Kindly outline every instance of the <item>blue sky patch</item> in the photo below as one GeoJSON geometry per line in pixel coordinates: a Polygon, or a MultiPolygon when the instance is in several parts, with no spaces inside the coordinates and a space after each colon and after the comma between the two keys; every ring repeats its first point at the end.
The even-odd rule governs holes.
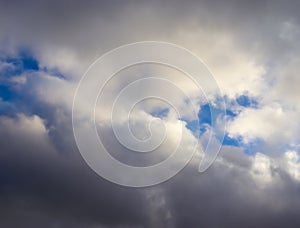
{"type": "Polygon", "coordinates": [[[51,69],[45,66],[46,67],[44,67],[41,69],[39,70],[41,70],[52,76],[58,77],[58,78],[62,79],[66,79],[66,77],[56,68],[51,68],[51,69]]]}
{"type": "MultiPolygon", "coordinates": [[[[245,153],[251,155],[255,154],[258,150],[258,149],[262,143],[263,141],[260,139],[256,139],[246,144],[243,144],[241,145],[245,153]]],[[[262,152],[261,150],[260,152],[262,152]]]]}
{"type": "Polygon", "coordinates": [[[207,124],[211,125],[211,114],[210,105],[208,104],[204,104],[206,105],[201,106],[200,110],[198,114],[199,121],[200,125],[203,124],[207,124]]]}
{"type": "Polygon", "coordinates": [[[16,57],[7,56],[0,59],[0,63],[4,66],[0,72],[0,76],[5,77],[10,77],[22,74],[23,72],[30,71],[38,71],[39,69],[39,62],[33,56],[29,51],[22,50],[19,53],[16,57]]]}
{"type": "Polygon", "coordinates": [[[232,138],[228,136],[230,135],[226,134],[225,135],[222,145],[234,146],[237,147],[241,146],[241,140],[238,138],[232,138]]]}
{"type": "MultiPolygon", "coordinates": [[[[207,128],[211,127],[211,121],[212,119],[210,109],[211,107],[215,113],[222,113],[222,110],[219,109],[209,105],[210,104],[204,104],[206,105],[202,105],[200,110],[198,114],[199,119],[199,123],[198,124],[198,120],[193,121],[189,121],[183,120],[187,123],[186,126],[194,135],[203,134],[206,132],[207,128]]],[[[258,147],[261,143],[261,141],[257,139],[253,141],[246,144],[244,143],[243,142],[242,138],[240,137],[235,138],[229,137],[228,133],[226,133],[222,142],[222,145],[232,146],[239,147],[243,148],[245,153],[251,155],[255,153],[256,153],[258,147]]],[[[256,106],[257,102],[256,101],[246,96],[243,96],[239,98],[239,104],[244,106],[251,105],[255,104],[256,106]]],[[[227,108],[226,112],[226,116],[231,119],[237,116],[238,114],[227,108]]],[[[220,115],[216,115],[215,118],[216,118],[220,115]]]]}
{"type": "Polygon", "coordinates": [[[39,65],[37,60],[31,57],[26,57],[22,58],[23,69],[24,71],[29,70],[38,71],[39,69],[39,65]]]}
{"type": "Polygon", "coordinates": [[[11,100],[16,96],[14,92],[12,91],[11,90],[8,86],[2,85],[0,83],[0,97],[3,101],[7,101],[11,100]]]}
{"type": "Polygon", "coordinates": [[[163,118],[167,117],[167,116],[169,112],[169,108],[161,108],[163,109],[158,109],[150,113],[152,116],[163,119],[163,118]]]}
{"type": "Polygon", "coordinates": [[[243,107],[256,107],[258,104],[257,100],[255,100],[255,99],[245,95],[242,95],[237,98],[236,99],[236,100],[238,104],[239,105],[243,107]]]}

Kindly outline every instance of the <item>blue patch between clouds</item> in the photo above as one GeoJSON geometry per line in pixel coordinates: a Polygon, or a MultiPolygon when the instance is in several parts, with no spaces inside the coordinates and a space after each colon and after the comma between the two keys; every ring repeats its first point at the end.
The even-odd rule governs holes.
{"type": "Polygon", "coordinates": [[[207,124],[205,124],[199,125],[199,124],[198,120],[190,121],[182,120],[186,122],[186,128],[190,130],[194,135],[198,137],[198,136],[203,134],[204,133],[205,133],[207,126],[207,124]]]}
{"type": "Polygon", "coordinates": [[[226,134],[222,143],[222,145],[234,146],[238,147],[242,145],[241,144],[240,139],[232,138],[227,135],[229,134],[226,134]]]}
{"type": "Polygon", "coordinates": [[[212,111],[218,112],[218,109],[216,109],[208,104],[207,104],[200,106],[200,110],[198,114],[198,120],[190,121],[184,120],[184,119],[182,120],[186,122],[186,128],[190,130],[194,135],[201,135],[205,133],[207,129],[208,126],[211,126],[212,122],[211,108],[215,110],[212,111]]]}
{"type": "Polygon", "coordinates": [[[255,154],[258,150],[259,146],[262,144],[262,140],[260,139],[256,139],[246,144],[243,144],[242,147],[245,153],[251,155],[255,154]]]}
{"type": "Polygon", "coordinates": [[[14,82],[11,81],[11,78],[15,76],[19,76],[25,72],[32,71],[38,71],[39,69],[39,64],[37,60],[32,56],[30,52],[23,50],[19,52],[17,57],[5,56],[1,56],[0,61],[3,67],[0,73],[0,98],[4,101],[11,101],[16,100],[16,99],[21,97],[21,95],[12,90],[14,82]]]}
{"type": "MultiPolygon", "coordinates": [[[[216,121],[217,116],[218,118],[218,113],[222,114],[222,110],[214,107],[214,106],[208,104],[204,104],[206,105],[201,106],[201,108],[198,114],[199,122],[200,125],[205,124],[207,124],[211,126],[212,119],[211,110],[211,108],[213,112],[217,114],[214,118],[213,121],[216,121]]],[[[228,109],[226,111],[226,115],[231,117],[235,117],[237,114],[228,109]]]]}
{"type": "MultiPolygon", "coordinates": [[[[202,135],[206,130],[208,126],[211,126],[212,120],[211,112],[210,108],[211,108],[209,104],[205,104],[200,107],[200,110],[198,114],[198,120],[190,121],[183,119],[182,120],[186,122],[186,128],[190,130],[195,134],[199,134],[202,135]]],[[[213,107],[214,111],[218,112],[218,110],[213,107]]]]}
{"type": "Polygon", "coordinates": [[[258,150],[258,149],[262,142],[262,140],[258,139],[252,140],[251,142],[245,143],[243,142],[241,137],[236,138],[232,138],[227,135],[229,134],[226,134],[223,141],[222,145],[233,146],[242,148],[244,152],[245,153],[249,155],[254,155],[258,150]]]}
{"type": "Polygon", "coordinates": [[[12,100],[15,96],[15,95],[10,89],[8,86],[0,85],[0,97],[1,97],[3,101],[7,101],[12,100]]]}
{"type": "Polygon", "coordinates": [[[230,117],[235,117],[238,115],[232,111],[228,109],[226,111],[226,115],[230,117]]]}
{"type": "Polygon", "coordinates": [[[27,49],[21,49],[19,53],[18,58],[21,60],[22,64],[22,70],[25,71],[29,71],[27,70],[34,71],[38,71],[39,69],[39,64],[38,60],[34,57],[31,51],[27,49]]]}
{"type": "Polygon", "coordinates": [[[5,59],[0,59],[0,62],[4,65],[1,70],[0,75],[2,77],[8,77],[18,75],[22,73],[22,63],[19,59],[11,58],[7,58],[5,59]],[[6,66],[3,64],[7,64],[6,66]]]}
{"type": "Polygon", "coordinates": [[[58,69],[54,68],[55,69],[48,69],[46,66],[40,69],[38,60],[34,57],[30,51],[26,49],[21,49],[16,56],[6,56],[2,54],[0,57],[0,63],[2,66],[0,73],[0,97],[5,101],[11,100],[17,96],[11,89],[13,84],[11,78],[16,76],[20,76],[21,74],[34,72],[39,71],[45,72],[56,77],[63,78],[65,77],[60,73],[58,69]]]}
{"type": "Polygon", "coordinates": [[[161,119],[166,117],[168,115],[169,111],[169,110],[168,108],[164,108],[162,109],[158,109],[150,113],[152,116],[159,118],[161,118],[161,119]]]}
{"type": "Polygon", "coordinates": [[[211,119],[212,121],[210,106],[209,104],[206,104],[202,106],[201,105],[200,110],[198,114],[199,122],[200,125],[204,124],[208,124],[211,125],[211,119]]]}
{"type": "Polygon", "coordinates": [[[41,69],[39,70],[41,70],[49,74],[49,75],[57,77],[61,79],[66,79],[64,75],[56,68],[48,69],[50,68],[44,67],[41,69]]]}
{"type": "Polygon", "coordinates": [[[39,69],[38,61],[36,59],[32,58],[28,57],[30,58],[26,57],[28,58],[22,58],[23,68],[24,71],[29,70],[38,71],[39,69]]]}
{"type": "Polygon", "coordinates": [[[1,77],[10,77],[22,74],[23,72],[30,71],[38,71],[39,69],[39,62],[34,58],[30,52],[26,51],[22,50],[24,51],[20,51],[17,57],[11,57],[9,56],[0,58],[0,62],[5,63],[8,65],[2,69],[0,73],[1,77]]]}
{"type": "Polygon", "coordinates": [[[245,95],[242,95],[237,98],[236,99],[237,103],[241,106],[246,107],[254,107],[252,106],[256,107],[258,104],[258,103],[255,99],[245,95]]]}
{"type": "MultiPolygon", "coordinates": [[[[211,124],[212,118],[209,104],[206,104],[202,106],[198,114],[199,122],[198,124],[198,120],[192,121],[184,121],[187,123],[186,126],[192,133],[196,135],[199,134],[201,135],[205,133],[208,127],[211,127],[211,124]]],[[[257,149],[257,148],[260,144],[262,142],[258,139],[248,143],[247,144],[243,143],[242,138],[238,137],[239,138],[232,138],[227,134],[225,134],[224,139],[222,142],[222,145],[232,146],[239,147],[243,148],[244,152],[247,154],[251,155],[255,153],[257,149]]],[[[256,105],[257,103],[256,101],[246,96],[243,96],[243,97],[239,99],[240,105],[245,105],[243,106],[250,105],[256,105]]],[[[238,115],[229,109],[227,109],[226,112],[227,117],[232,118],[236,117],[238,115]]],[[[221,113],[221,110],[211,106],[211,107],[215,113],[221,113]]],[[[213,117],[216,118],[217,116],[213,117]]]]}

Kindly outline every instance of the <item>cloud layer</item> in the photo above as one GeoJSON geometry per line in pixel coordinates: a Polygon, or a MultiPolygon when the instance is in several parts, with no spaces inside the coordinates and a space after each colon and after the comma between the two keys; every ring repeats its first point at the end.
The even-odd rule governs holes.
{"type": "MultiPolygon", "coordinates": [[[[184,3],[179,1],[117,2],[90,1],[86,3],[75,1],[32,1],[21,3],[13,1],[1,1],[0,6],[0,167],[0,227],[203,227],[300,227],[299,213],[300,207],[299,120],[300,106],[298,101],[300,20],[298,12],[300,8],[298,1],[189,1],[184,3]],[[208,66],[213,73],[224,95],[228,109],[226,118],[228,125],[225,140],[219,157],[208,171],[201,174],[196,171],[202,155],[200,149],[186,168],[172,179],[159,185],[147,188],[126,188],[111,183],[96,175],[83,160],[76,146],[72,131],[71,116],[73,96],[78,82],[90,63],[105,52],[124,44],[144,40],[160,40],[181,45],[196,53],[208,66]]],[[[173,136],[157,151],[159,155],[148,158],[143,155],[127,155],[128,151],[118,144],[108,124],[109,118],[108,103],[99,104],[96,114],[99,119],[99,132],[107,147],[113,151],[113,156],[129,164],[152,164],[166,157],[169,149],[177,143],[179,123],[185,124],[182,132],[185,136],[184,148],[187,152],[195,138],[196,130],[200,131],[203,144],[207,143],[207,136],[212,132],[217,137],[213,140],[218,144],[218,128],[211,128],[209,113],[207,119],[200,119],[201,128],[195,130],[190,114],[191,106],[176,93],[166,90],[162,92],[173,96],[185,118],[178,120],[172,111],[163,112],[167,105],[151,101],[140,104],[133,115],[133,129],[137,135],[148,135],[144,123],[156,119],[171,127],[173,136]]],[[[177,72],[148,65],[126,70],[115,77],[107,86],[107,100],[111,99],[122,88],[134,80],[153,74],[162,75],[176,83],[191,97],[202,117],[208,102],[192,83],[177,72]]],[[[217,96],[215,97],[214,109],[220,109],[217,96]]],[[[155,85],[148,84],[149,91],[155,91],[155,85]]],[[[160,128],[154,128],[153,134],[160,134],[160,128]]],[[[118,123],[122,127],[122,114],[118,123]]],[[[82,102],[82,113],[86,106],[82,102]]]]}

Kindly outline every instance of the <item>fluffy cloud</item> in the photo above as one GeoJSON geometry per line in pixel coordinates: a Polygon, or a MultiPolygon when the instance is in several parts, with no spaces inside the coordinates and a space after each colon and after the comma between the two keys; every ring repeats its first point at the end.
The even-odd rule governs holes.
{"type": "MultiPolygon", "coordinates": [[[[62,227],[141,227],[145,226],[162,227],[180,227],[186,223],[192,227],[201,225],[230,227],[236,224],[263,226],[269,226],[289,223],[299,208],[297,193],[299,187],[296,183],[297,177],[297,155],[292,151],[286,152],[282,159],[276,161],[264,155],[256,155],[253,159],[244,154],[241,149],[230,147],[223,147],[221,155],[208,172],[201,174],[197,172],[199,157],[195,157],[191,164],[172,180],[160,185],[143,189],[133,189],[120,187],[103,180],[93,173],[82,160],[78,152],[67,153],[57,150],[42,119],[37,116],[28,116],[20,115],[15,118],[1,118],[1,137],[6,136],[6,141],[1,141],[1,172],[6,178],[1,183],[1,197],[3,217],[1,225],[11,227],[29,227],[42,225],[48,227],[56,225],[62,227]],[[11,215],[18,219],[11,220],[11,215]]],[[[68,145],[69,150],[73,150],[73,145],[68,145]]],[[[297,221],[293,225],[297,226],[297,221]]]]}
{"type": "Polygon", "coordinates": [[[228,125],[228,132],[231,137],[242,137],[244,142],[248,143],[256,139],[262,139],[272,144],[286,144],[287,142],[291,144],[297,142],[299,129],[295,122],[297,118],[298,113],[294,111],[284,110],[278,103],[274,103],[257,109],[251,108],[246,108],[241,111],[238,116],[231,121],[228,125]]]}

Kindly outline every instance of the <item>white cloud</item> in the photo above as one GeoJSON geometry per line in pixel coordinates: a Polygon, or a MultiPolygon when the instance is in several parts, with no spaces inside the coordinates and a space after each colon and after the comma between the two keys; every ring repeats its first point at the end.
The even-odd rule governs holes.
{"type": "Polygon", "coordinates": [[[259,153],[258,153],[254,156],[252,170],[250,171],[254,179],[257,183],[258,186],[262,186],[263,187],[268,184],[273,180],[272,171],[271,172],[272,166],[272,162],[271,158],[263,154],[259,153]]]}
{"type": "Polygon", "coordinates": [[[228,127],[229,136],[235,138],[241,136],[246,144],[247,143],[253,140],[258,139],[262,139],[272,144],[283,143],[293,143],[298,137],[296,133],[300,130],[295,122],[297,119],[297,112],[290,111],[284,110],[278,103],[274,103],[257,109],[251,108],[246,108],[242,110],[236,118],[229,122],[228,127]]]}
{"type": "Polygon", "coordinates": [[[300,181],[300,167],[299,156],[298,152],[291,150],[290,151],[286,151],[283,156],[283,161],[287,171],[290,175],[290,176],[294,178],[295,180],[300,181]]]}

